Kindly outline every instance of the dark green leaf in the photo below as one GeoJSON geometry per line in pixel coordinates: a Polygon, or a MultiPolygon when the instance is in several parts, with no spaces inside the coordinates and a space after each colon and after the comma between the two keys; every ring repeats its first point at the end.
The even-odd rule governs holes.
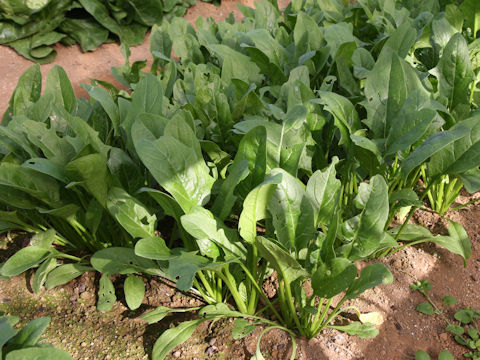
{"type": "Polygon", "coordinates": [[[366,266],[361,272],[360,277],[354,280],[354,281],[347,291],[346,296],[348,299],[352,299],[358,296],[366,290],[372,288],[381,284],[389,284],[393,282],[393,277],[390,271],[382,264],[372,264],[366,266]]]}

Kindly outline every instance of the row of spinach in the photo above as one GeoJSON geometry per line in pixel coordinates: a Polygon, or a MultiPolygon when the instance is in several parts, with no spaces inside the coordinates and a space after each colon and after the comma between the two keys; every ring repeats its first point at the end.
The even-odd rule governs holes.
{"type": "MultiPolygon", "coordinates": [[[[333,320],[350,308],[344,303],[372,287],[394,281],[390,272],[381,262],[368,265],[359,273],[354,262],[386,256],[412,244],[434,242],[467,260],[471,255],[470,240],[460,224],[450,221],[449,235],[435,236],[426,229],[408,221],[427,198],[432,209],[444,214],[463,186],[471,193],[480,189],[480,115],[476,111],[479,100],[480,43],[477,39],[479,7],[474,0],[457,4],[434,0],[418,2],[385,0],[341,1],[295,1],[281,12],[275,2],[261,1],[253,9],[238,5],[245,18],[237,23],[232,16],[222,23],[199,17],[195,28],[181,17],[152,28],[151,49],[154,59],[150,73],[143,73],[144,61],[113,69],[113,74],[130,92],[96,79],[86,86],[90,100],[76,98],[65,71],[55,66],[48,75],[42,96],[40,67],[32,66],[20,79],[0,128],[0,202],[0,231],[20,230],[36,234],[29,245],[16,253],[1,267],[1,275],[10,278],[34,267],[33,290],[50,289],[93,269],[101,273],[97,306],[100,311],[110,311],[117,297],[110,277],[115,274],[126,275],[124,289],[127,304],[132,310],[140,307],[146,290],[139,274],[161,276],[174,281],[179,290],[196,292],[208,305],[199,311],[199,318],[165,331],[154,346],[153,358],[163,359],[173,347],[186,340],[202,321],[235,316],[235,336],[244,336],[254,328],[246,319],[284,329],[292,335],[314,337],[327,327],[368,338],[379,333],[368,314],[359,314],[359,320],[341,326],[333,320]],[[278,280],[275,298],[266,297],[261,284],[275,270],[278,280]],[[391,227],[394,217],[400,225],[391,227]]],[[[142,316],[148,322],[157,322],[173,311],[199,310],[159,308],[142,316]]]]}
{"type": "Polygon", "coordinates": [[[170,19],[176,16],[183,16],[188,8],[195,4],[196,0],[104,0],[9,0],[0,2],[0,44],[9,46],[21,55],[30,60],[39,63],[47,63],[53,61],[57,53],[51,46],[59,42],[68,45],[79,44],[83,52],[95,50],[101,44],[119,40],[127,46],[139,45],[144,41],[147,30],[155,24],[159,24],[163,19],[170,19]]]}

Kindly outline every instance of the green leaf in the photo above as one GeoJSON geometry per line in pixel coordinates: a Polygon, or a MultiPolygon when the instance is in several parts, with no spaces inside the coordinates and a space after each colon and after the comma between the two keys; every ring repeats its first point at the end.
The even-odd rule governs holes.
{"type": "Polygon", "coordinates": [[[415,354],[415,360],[431,360],[431,356],[430,358],[429,354],[422,350],[417,350],[415,354]]]}
{"type": "Polygon", "coordinates": [[[346,221],[342,226],[342,230],[346,240],[352,242],[352,246],[350,251],[348,257],[355,260],[364,258],[379,249],[381,243],[385,235],[384,228],[388,218],[389,207],[388,200],[388,190],[387,185],[384,179],[381,175],[376,175],[371,178],[369,183],[361,183],[359,187],[358,194],[355,200],[355,205],[361,210],[360,214],[346,221]]]}
{"type": "Polygon", "coordinates": [[[442,302],[446,305],[448,306],[452,305],[455,305],[458,301],[455,297],[449,296],[445,296],[442,298],[442,302]]]}
{"type": "Polygon", "coordinates": [[[168,275],[169,273],[170,278],[176,280],[176,284],[178,289],[182,291],[189,291],[193,284],[193,280],[197,272],[203,268],[214,267],[214,262],[213,264],[206,258],[202,256],[196,255],[192,253],[182,251],[178,257],[169,260],[168,275]]]}
{"type": "Polygon", "coordinates": [[[240,167],[244,161],[248,161],[248,167],[250,174],[247,179],[242,182],[239,186],[241,193],[246,195],[251,190],[262,182],[265,176],[267,163],[267,155],[266,151],[267,137],[267,132],[265,127],[261,126],[257,126],[247,132],[242,138],[238,147],[237,153],[235,157],[233,167],[240,167]]]}
{"type": "Polygon", "coordinates": [[[437,66],[430,72],[437,77],[439,94],[447,98],[450,110],[455,110],[458,106],[464,104],[469,106],[469,87],[474,77],[466,40],[461,33],[457,33],[450,38],[445,48],[442,56],[437,66]]]}
{"type": "Polygon", "coordinates": [[[234,195],[235,188],[250,174],[248,160],[243,160],[233,164],[229,169],[229,174],[220,187],[220,191],[212,207],[212,211],[219,219],[224,220],[229,216],[238,196],[234,195]]]}
{"type": "Polygon", "coordinates": [[[259,236],[256,239],[256,244],[261,255],[269,262],[271,267],[278,271],[281,276],[288,285],[297,279],[308,277],[308,273],[297,261],[294,256],[291,255],[273,242],[273,241],[263,237],[259,236]]]}
{"type": "Polygon", "coordinates": [[[480,317],[474,311],[468,308],[466,309],[462,309],[456,312],[454,316],[456,320],[457,320],[464,324],[469,324],[474,319],[480,317]]]}
{"type": "Polygon", "coordinates": [[[108,40],[109,31],[95,21],[89,18],[83,19],[66,18],[60,25],[59,30],[63,33],[74,39],[80,45],[83,52],[93,51],[108,40]]]}
{"type": "Polygon", "coordinates": [[[93,270],[91,267],[77,264],[66,264],[58,267],[53,270],[48,274],[45,285],[46,291],[60,285],[63,285],[79,276],[85,272],[93,270]]]}
{"type": "Polygon", "coordinates": [[[420,91],[429,94],[421,83],[416,71],[406,61],[402,59],[389,47],[385,46],[382,51],[374,67],[370,72],[366,80],[364,89],[366,100],[364,104],[367,110],[367,119],[363,121],[370,129],[376,138],[386,138],[394,123],[395,118],[400,112],[409,94],[415,91],[420,91]]]}
{"type": "Polygon", "coordinates": [[[480,5],[477,1],[473,0],[465,0],[459,7],[462,12],[463,16],[465,20],[465,27],[472,29],[472,34],[475,39],[477,33],[480,29],[480,5]]]}
{"type": "Polygon", "coordinates": [[[281,176],[281,182],[276,186],[272,197],[269,202],[268,209],[272,217],[272,221],[277,238],[282,245],[287,249],[301,247],[297,245],[297,238],[303,230],[311,234],[310,240],[316,236],[314,234],[316,229],[313,223],[313,210],[310,205],[310,211],[302,209],[302,201],[304,197],[305,189],[304,185],[297,179],[282,169],[273,169],[270,174],[274,176],[277,175],[281,176]],[[310,229],[307,229],[308,225],[299,230],[299,225],[301,215],[303,219],[310,217],[310,229]]]}
{"type": "Polygon", "coordinates": [[[310,199],[315,210],[315,224],[328,224],[332,214],[338,206],[340,199],[341,182],[336,177],[336,172],[335,167],[338,162],[338,158],[333,158],[331,163],[327,168],[322,171],[319,170],[315,171],[308,181],[306,189],[306,194],[310,199]]]}
{"type": "Polygon", "coordinates": [[[478,165],[480,161],[480,116],[473,116],[460,122],[449,130],[455,132],[457,128],[466,126],[469,130],[467,135],[458,139],[447,146],[440,151],[433,155],[428,165],[428,173],[431,177],[447,174],[452,174],[457,175],[471,170],[478,169],[478,165]]]}
{"type": "Polygon", "coordinates": [[[85,188],[89,192],[95,197],[98,202],[104,206],[106,206],[108,193],[108,187],[109,183],[108,178],[108,172],[106,158],[100,154],[90,154],[78,158],[70,162],[65,168],[68,176],[72,181],[80,182],[85,188]]]}
{"type": "Polygon", "coordinates": [[[423,303],[418,304],[416,308],[417,311],[422,313],[424,314],[431,315],[436,313],[435,309],[433,308],[431,304],[427,302],[423,302],[423,303]]]}
{"type": "Polygon", "coordinates": [[[343,326],[328,326],[328,327],[341,331],[345,332],[350,335],[355,335],[361,338],[372,338],[377,336],[380,331],[376,328],[375,328],[373,324],[367,322],[363,324],[357,321],[343,326]]]}
{"type": "Polygon", "coordinates": [[[312,287],[315,294],[323,298],[331,298],[345,290],[352,284],[357,274],[357,268],[352,262],[347,259],[341,258],[333,258],[327,263],[320,263],[312,277],[312,287]]]}
{"type": "Polygon", "coordinates": [[[438,360],[455,360],[453,356],[450,352],[446,350],[442,350],[439,354],[438,360]]]}
{"type": "Polygon", "coordinates": [[[398,54],[400,58],[404,59],[408,54],[410,52],[416,41],[417,36],[417,32],[410,22],[406,21],[396,29],[386,42],[384,46],[388,46],[398,54]]]}
{"type": "Polygon", "coordinates": [[[441,131],[431,136],[412,152],[401,164],[403,177],[407,177],[412,170],[423,163],[433,155],[457,140],[465,136],[469,133],[469,128],[460,124],[456,127],[448,131],[441,131]]]}
{"type": "Polygon", "coordinates": [[[229,260],[237,258],[246,259],[246,250],[242,243],[240,243],[237,236],[233,238],[232,234],[226,226],[216,219],[214,217],[208,210],[200,207],[196,207],[188,214],[181,216],[181,223],[184,228],[190,235],[199,240],[206,239],[213,242],[221,248],[222,248],[225,253],[225,259],[229,260]]]}
{"type": "Polygon", "coordinates": [[[393,282],[393,277],[390,271],[382,264],[372,264],[366,266],[361,272],[360,277],[354,280],[354,281],[347,291],[346,294],[347,299],[352,299],[358,296],[366,290],[374,287],[381,284],[389,284],[393,282]]]}
{"type": "Polygon", "coordinates": [[[142,161],[160,185],[168,191],[178,202],[184,211],[187,212],[193,207],[197,205],[202,205],[208,201],[210,193],[214,180],[209,174],[209,170],[203,160],[198,160],[195,152],[192,148],[185,145],[171,136],[163,136],[156,141],[140,140],[134,145],[138,154],[142,161]]]}
{"type": "Polygon", "coordinates": [[[223,303],[217,303],[213,305],[208,305],[202,308],[198,313],[199,317],[207,319],[213,319],[223,317],[244,317],[244,314],[238,311],[232,310],[227,304],[223,303]]]}
{"type": "Polygon", "coordinates": [[[130,309],[133,310],[137,309],[142,303],[143,299],[145,295],[145,287],[144,283],[142,279],[134,275],[129,275],[125,280],[124,284],[124,288],[125,298],[127,304],[130,309]]]}
{"type": "Polygon", "coordinates": [[[58,360],[73,360],[73,358],[66,352],[62,350],[51,347],[46,347],[42,348],[38,347],[30,348],[16,350],[8,353],[5,360],[23,360],[27,359],[32,360],[49,360],[53,359],[58,360]]]}
{"type": "Polygon", "coordinates": [[[139,318],[146,321],[148,324],[152,324],[160,321],[165,318],[168,314],[173,313],[181,313],[193,311],[199,308],[194,307],[196,308],[188,308],[184,309],[176,308],[170,308],[162,306],[161,306],[149,312],[142,314],[139,318]]]}
{"type": "Polygon", "coordinates": [[[33,276],[32,288],[35,293],[39,293],[46,280],[49,273],[57,267],[57,261],[56,259],[52,257],[52,258],[45,260],[39,267],[35,273],[34,278],[33,276]]]}
{"type": "Polygon", "coordinates": [[[167,194],[161,191],[154,189],[147,188],[143,187],[136,192],[139,194],[144,193],[148,193],[162,208],[166,215],[172,216],[178,222],[180,222],[180,219],[184,212],[178,203],[174,198],[167,194]]]}
{"type": "Polygon", "coordinates": [[[153,236],[155,235],[156,222],[156,216],[151,214],[146,207],[142,203],[122,189],[117,187],[113,187],[108,191],[107,206],[110,213],[127,232],[134,238],[141,238],[153,236]]]}
{"type": "Polygon", "coordinates": [[[143,258],[151,259],[156,260],[168,260],[177,256],[172,254],[170,250],[165,243],[164,239],[154,236],[138,240],[135,246],[135,254],[143,258]]]}
{"type": "Polygon", "coordinates": [[[254,243],[257,233],[257,221],[264,219],[268,216],[267,207],[269,202],[272,197],[276,187],[281,181],[281,175],[277,174],[276,176],[272,176],[266,177],[265,181],[249,192],[244,201],[243,209],[240,215],[238,227],[241,236],[247,243],[254,243]]]}
{"type": "Polygon", "coordinates": [[[447,331],[455,335],[463,335],[465,331],[464,331],[463,327],[455,325],[449,325],[444,329],[447,331]]]}
{"type": "Polygon", "coordinates": [[[51,250],[36,246],[28,246],[18,251],[6,261],[3,265],[1,269],[1,275],[10,277],[18,275],[31,268],[37,265],[44,260],[51,254],[51,250]]]}
{"type": "Polygon", "coordinates": [[[3,349],[3,346],[12,338],[17,334],[17,330],[16,330],[12,327],[18,322],[19,318],[9,317],[3,316],[1,317],[0,318],[0,349],[3,349]]]}
{"type": "Polygon", "coordinates": [[[36,345],[39,341],[43,333],[47,327],[50,321],[50,317],[41,317],[31,321],[25,326],[12,338],[10,340],[5,350],[7,352],[23,348],[32,347],[36,345]]]}
{"type": "MultiPolygon", "coordinates": [[[[42,76],[40,70],[40,66],[37,64],[28,68],[19,78],[15,89],[10,100],[10,106],[12,106],[13,115],[22,115],[26,114],[28,109],[40,98],[42,85],[42,76]]],[[[7,124],[4,120],[2,125],[6,126],[7,124]]]]}
{"type": "Polygon", "coordinates": [[[184,342],[190,338],[194,331],[204,320],[194,320],[183,322],[176,327],[166,330],[157,340],[154,345],[152,355],[152,360],[163,360],[169,353],[172,349],[184,342]]]}
{"type": "Polygon", "coordinates": [[[109,118],[112,123],[114,130],[114,134],[115,136],[119,135],[120,120],[120,116],[118,107],[115,103],[111,95],[104,89],[100,87],[96,86],[90,86],[83,84],[82,85],[91,97],[92,98],[99,102],[107,114],[109,118]]]}
{"type": "Polygon", "coordinates": [[[161,275],[156,264],[151,260],[140,257],[135,254],[133,249],[116,247],[112,247],[106,249],[100,250],[95,253],[90,260],[93,267],[98,271],[105,274],[126,274],[143,273],[161,275]]]}
{"type": "Polygon", "coordinates": [[[69,79],[64,69],[57,65],[55,65],[49,72],[46,80],[45,87],[44,96],[52,96],[55,105],[64,109],[69,113],[72,113],[76,109],[77,103],[76,97],[69,79]]]}
{"type": "Polygon", "coordinates": [[[252,332],[256,329],[256,326],[246,320],[246,319],[239,318],[234,320],[234,328],[232,331],[232,336],[234,340],[238,340],[243,338],[252,332]]]}
{"type": "Polygon", "coordinates": [[[97,306],[97,310],[101,312],[107,312],[111,310],[114,305],[116,300],[115,289],[110,279],[110,275],[106,274],[103,274],[100,279],[99,284],[98,295],[97,306]]]}

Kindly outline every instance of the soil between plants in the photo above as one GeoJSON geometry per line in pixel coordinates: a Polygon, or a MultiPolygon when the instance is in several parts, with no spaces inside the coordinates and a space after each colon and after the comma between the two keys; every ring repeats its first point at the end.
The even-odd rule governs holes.
{"type": "MultiPolygon", "coordinates": [[[[443,219],[428,211],[417,211],[413,220],[427,227],[435,233],[445,234],[449,218],[460,223],[465,227],[472,243],[473,253],[465,268],[461,258],[433,244],[408,248],[381,260],[393,273],[395,280],[393,284],[379,287],[366,292],[353,302],[362,312],[379,311],[385,320],[379,327],[380,333],[375,339],[361,339],[328,329],[315,339],[297,339],[299,346],[296,359],[320,360],[324,359],[367,360],[383,359],[400,360],[414,359],[415,350],[424,349],[435,359],[441,350],[447,349],[454,354],[455,359],[462,359],[465,349],[455,343],[453,339],[444,329],[446,325],[441,317],[420,314],[415,309],[416,305],[424,300],[420,293],[409,290],[409,285],[416,280],[428,279],[433,285],[432,297],[438,304],[444,295],[455,296],[460,302],[448,311],[451,316],[460,307],[480,308],[480,205],[471,205],[459,211],[447,213],[443,219]]],[[[49,316],[53,319],[46,333],[46,340],[54,345],[67,351],[76,359],[111,359],[126,360],[149,359],[155,341],[161,332],[187,319],[189,315],[167,317],[159,324],[147,325],[136,316],[156,306],[187,307],[202,305],[199,300],[176,291],[174,287],[158,278],[145,278],[147,293],[141,308],[136,311],[129,311],[122,297],[122,278],[117,278],[116,285],[118,301],[111,312],[103,314],[98,312],[95,307],[98,278],[94,273],[88,273],[66,285],[38,294],[32,294],[28,275],[16,277],[8,282],[0,280],[0,310],[21,317],[22,324],[41,316],[49,316]]],[[[197,329],[190,340],[177,348],[169,355],[169,359],[249,359],[254,353],[260,328],[241,340],[234,340],[231,335],[234,320],[224,320],[213,323],[205,323],[197,329]]],[[[55,64],[64,67],[78,96],[86,95],[80,83],[88,83],[90,77],[115,82],[110,72],[111,66],[119,66],[124,62],[117,44],[106,44],[95,52],[82,54],[77,47],[55,46],[58,53],[55,63],[41,66],[44,77],[55,64]]],[[[8,105],[8,101],[19,77],[32,63],[19,56],[11,49],[0,45],[0,73],[2,77],[0,88],[0,113],[4,112],[8,105]]],[[[274,330],[263,336],[261,348],[266,359],[288,359],[291,351],[289,338],[284,332],[274,330]]],[[[223,1],[220,7],[205,3],[199,3],[188,11],[186,18],[193,22],[197,16],[211,16],[218,20],[225,18],[232,10],[239,19],[240,15],[233,1],[223,1]]],[[[13,248],[25,245],[25,236],[19,236],[11,241],[1,238],[0,263],[9,257],[13,248]]],[[[150,58],[147,38],[144,44],[132,49],[131,61],[150,58]]],[[[454,207],[471,199],[480,197],[479,192],[472,197],[462,193],[454,207]]],[[[253,1],[247,0],[243,4],[253,7],[253,1]]],[[[264,287],[267,293],[271,284],[267,282],[264,287]]],[[[279,6],[287,5],[284,0],[279,6]]]]}

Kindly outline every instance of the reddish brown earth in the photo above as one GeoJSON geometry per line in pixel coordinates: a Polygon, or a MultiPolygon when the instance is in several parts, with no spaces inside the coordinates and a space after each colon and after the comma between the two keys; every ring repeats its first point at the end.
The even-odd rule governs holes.
{"type": "MultiPolygon", "coordinates": [[[[455,296],[459,301],[446,315],[451,316],[460,307],[480,308],[480,206],[476,203],[454,213],[447,213],[445,217],[461,223],[467,231],[472,243],[473,255],[464,268],[460,257],[432,244],[419,247],[409,247],[381,261],[394,273],[395,280],[393,284],[379,287],[364,293],[354,303],[362,312],[379,311],[385,320],[379,327],[380,333],[375,339],[361,339],[330,330],[311,340],[298,339],[297,359],[319,360],[324,359],[406,360],[414,358],[415,350],[422,349],[428,351],[434,359],[442,349],[449,349],[458,360],[466,350],[454,342],[452,338],[444,329],[446,325],[441,317],[422,315],[415,310],[416,305],[424,300],[420,294],[409,289],[410,284],[417,280],[427,279],[433,284],[432,297],[438,304],[444,295],[455,296]]],[[[21,316],[23,323],[39,316],[52,316],[52,322],[46,335],[49,342],[70,352],[75,359],[148,359],[155,340],[162,331],[188,318],[188,315],[167,318],[159,324],[148,326],[135,317],[150,308],[161,305],[175,307],[195,306],[202,304],[198,300],[180,293],[159,279],[146,279],[147,293],[142,307],[136,312],[129,311],[122,300],[121,279],[116,284],[118,301],[112,312],[105,314],[98,313],[95,308],[95,290],[98,279],[93,273],[85,275],[65,286],[38,295],[30,293],[29,278],[17,277],[8,282],[0,282],[0,311],[21,316]]],[[[230,333],[233,326],[232,321],[225,320],[214,323],[204,323],[189,341],[172,352],[171,358],[188,359],[249,359],[254,353],[259,329],[242,340],[233,340],[230,333]]],[[[42,66],[42,73],[46,74],[56,63],[65,68],[79,96],[85,95],[79,84],[93,78],[111,81],[110,67],[121,65],[124,61],[116,44],[106,44],[93,53],[82,54],[77,47],[56,46],[58,55],[54,63],[42,66]]],[[[0,46],[0,113],[5,110],[10,96],[21,73],[32,64],[8,48],[0,46]]],[[[288,359],[291,350],[288,337],[283,332],[274,330],[262,339],[262,348],[266,359],[288,359]]],[[[192,21],[198,16],[211,16],[218,20],[224,18],[232,11],[239,15],[233,1],[223,1],[221,8],[202,2],[189,10],[186,17],[192,21]]],[[[418,211],[414,220],[439,234],[445,233],[447,221],[428,211],[418,211]]],[[[131,60],[150,59],[147,39],[143,45],[132,49],[131,60]]],[[[3,238],[0,262],[5,261],[12,243],[3,238]]],[[[469,202],[471,197],[463,195],[457,199],[458,204],[469,202]]],[[[242,3],[253,6],[249,0],[242,3]]],[[[16,238],[14,242],[19,243],[23,240],[16,238]]]]}

